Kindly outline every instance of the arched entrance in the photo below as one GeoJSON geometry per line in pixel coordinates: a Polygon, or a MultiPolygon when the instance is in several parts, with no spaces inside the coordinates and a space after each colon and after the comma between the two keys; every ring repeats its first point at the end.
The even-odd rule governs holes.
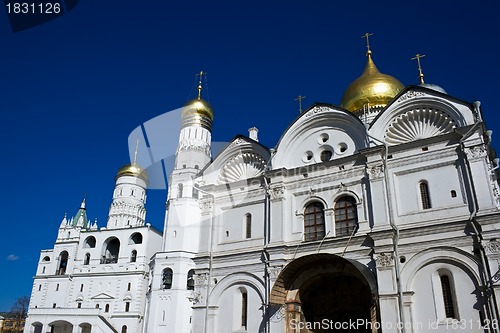
{"type": "Polygon", "coordinates": [[[293,261],[285,267],[277,279],[271,293],[271,303],[285,306],[286,316],[286,333],[292,333],[349,332],[372,333],[376,332],[378,312],[377,307],[377,294],[375,278],[365,265],[330,254],[316,254],[302,257],[293,261]]]}
{"type": "Polygon", "coordinates": [[[59,320],[49,324],[50,330],[51,333],[72,333],[73,331],[73,324],[72,324],[69,322],[63,320],[59,320]]]}

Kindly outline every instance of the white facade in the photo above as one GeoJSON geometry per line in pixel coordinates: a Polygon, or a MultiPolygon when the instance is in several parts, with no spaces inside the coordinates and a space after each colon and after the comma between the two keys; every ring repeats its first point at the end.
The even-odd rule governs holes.
{"type": "Polygon", "coordinates": [[[123,325],[131,332],[214,332],[327,332],[356,322],[354,332],[498,332],[498,298],[500,294],[497,271],[500,258],[500,197],[494,156],[478,102],[471,104],[447,95],[442,89],[429,85],[405,87],[385,105],[369,111],[369,117],[329,104],[314,104],[299,115],[283,134],[275,149],[269,149],[258,143],[256,129],[251,129],[251,138],[238,135],[213,160],[210,154],[212,112],[207,103],[195,108],[189,103],[184,114],[175,169],[170,177],[164,230],[162,236],[144,224],[145,181],[140,177],[127,174],[118,177],[107,227],[99,230],[85,222],[63,222],[54,249],[42,252],[34,284],[26,332],[108,332],[123,332],[123,325]],[[114,236],[120,241],[119,257],[106,250],[114,236]],[[68,252],[67,266],[61,272],[61,254],[68,252]],[[133,240],[137,232],[142,234],[142,245],[133,240]],[[88,237],[95,237],[95,247],[88,246],[88,237]],[[137,250],[137,261],[131,262],[132,250],[137,250]],[[120,199],[120,189],[127,200],[120,199]]]}

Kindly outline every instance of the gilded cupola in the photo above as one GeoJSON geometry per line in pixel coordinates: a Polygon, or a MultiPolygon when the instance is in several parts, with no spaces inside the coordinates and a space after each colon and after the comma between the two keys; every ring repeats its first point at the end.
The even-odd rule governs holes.
{"type": "Polygon", "coordinates": [[[209,103],[201,98],[202,84],[202,77],[205,73],[202,71],[198,74],[200,77],[198,88],[198,94],[197,98],[189,101],[184,105],[184,109],[182,113],[182,127],[194,126],[198,126],[203,127],[211,131],[212,124],[214,115],[213,110],[209,103]]]}
{"type": "Polygon", "coordinates": [[[386,106],[404,87],[402,83],[392,76],[380,73],[372,59],[372,52],[368,49],[367,56],[367,63],[361,76],[352,82],[347,89],[344,94],[340,105],[349,111],[354,112],[361,110],[366,106],[373,108],[381,108],[386,106]]]}

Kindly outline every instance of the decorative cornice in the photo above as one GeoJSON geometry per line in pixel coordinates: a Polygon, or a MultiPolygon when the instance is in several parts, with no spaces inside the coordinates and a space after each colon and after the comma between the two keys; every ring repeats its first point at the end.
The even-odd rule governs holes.
{"type": "Polygon", "coordinates": [[[425,93],[418,91],[408,91],[408,92],[402,95],[398,98],[397,103],[399,103],[407,100],[410,99],[418,97],[422,97],[425,96],[425,93]]]}
{"type": "Polygon", "coordinates": [[[303,116],[307,118],[310,117],[319,113],[330,111],[330,108],[325,106],[315,106],[303,116]]]}

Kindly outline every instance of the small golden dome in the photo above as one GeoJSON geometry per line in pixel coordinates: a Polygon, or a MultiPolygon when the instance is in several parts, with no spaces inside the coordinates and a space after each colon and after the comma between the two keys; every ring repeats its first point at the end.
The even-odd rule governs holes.
{"type": "Polygon", "coordinates": [[[208,102],[202,99],[198,98],[199,99],[190,100],[184,105],[184,109],[182,113],[182,127],[190,126],[192,125],[205,127],[211,131],[212,122],[214,117],[212,108],[208,102]]]}
{"type": "Polygon", "coordinates": [[[127,164],[123,166],[118,170],[116,178],[123,176],[132,176],[141,178],[145,180],[149,179],[148,178],[148,175],[146,171],[146,170],[134,163],[135,164],[127,164]]]}
{"type": "Polygon", "coordinates": [[[402,83],[392,76],[380,73],[374,63],[371,57],[371,52],[369,51],[367,55],[368,56],[368,60],[362,75],[351,83],[344,94],[341,102],[341,106],[352,112],[362,109],[364,105],[368,104],[372,107],[385,107],[404,87],[402,83]]]}

